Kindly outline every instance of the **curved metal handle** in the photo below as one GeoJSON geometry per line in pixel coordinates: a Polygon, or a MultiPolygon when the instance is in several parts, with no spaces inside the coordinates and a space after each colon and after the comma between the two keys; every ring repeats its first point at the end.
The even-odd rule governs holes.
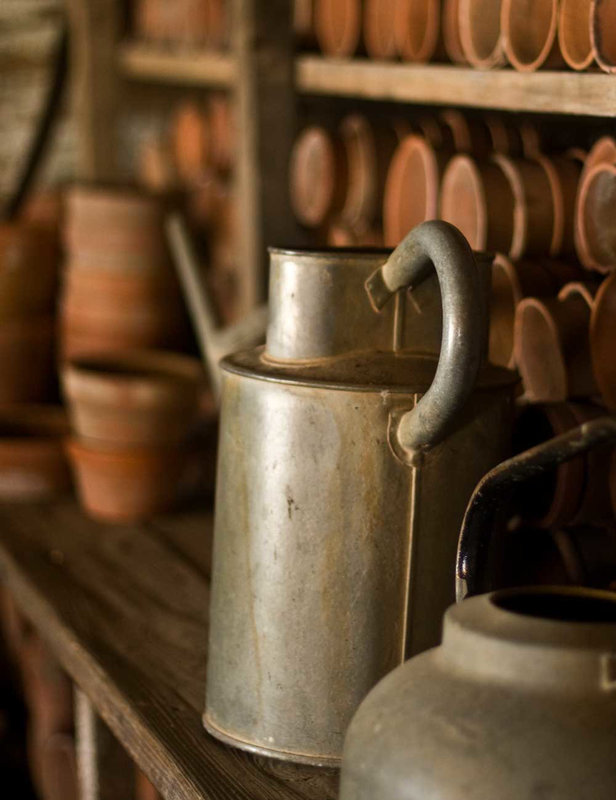
{"type": "Polygon", "coordinates": [[[496,588],[490,581],[489,563],[492,551],[492,540],[496,517],[505,510],[515,487],[569,460],[585,453],[595,447],[616,441],[616,417],[606,416],[587,423],[535,447],[500,464],[485,476],[475,490],[466,511],[459,539],[456,569],[456,598],[459,603],[467,597],[488,592],[496,588]]]}
{"type": "Polygon", "coordinates": [[[440,359],[433,383],[416,407],[402,416],[398,421],[395,433],[397,444],[413,464],[422,452],[442,441],[474,388],[482,359],[487,331],[487,315],[477,266],[470,246],[458,229],[446,222],[433,221],[422,224],[409,233],[384,265],[366,281],[366,289],[375,310],[380,311],[395,293],[406,286],[412,290],[430,274],[432,267],[436,270],[441,290],[443,309],[443,328],[440,359]]]}

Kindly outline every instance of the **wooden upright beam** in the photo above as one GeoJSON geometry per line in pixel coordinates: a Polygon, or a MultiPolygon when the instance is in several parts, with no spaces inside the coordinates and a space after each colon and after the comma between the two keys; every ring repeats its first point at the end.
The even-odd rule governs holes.
{"type": "Polygon", "coordinates": [[[245,313],[266,297],[267,246],[294,243],[297,239],[297,230],[288,199],[288,163],[295,132],[294,51],[292,25],[292,4],[286,0],[233,0],[233,26],[232,43],[237,65],[238,84],[236,88],[238,133],[239,141],[237,167],[237,202],[240,268],[240,310],[245,313]]]}

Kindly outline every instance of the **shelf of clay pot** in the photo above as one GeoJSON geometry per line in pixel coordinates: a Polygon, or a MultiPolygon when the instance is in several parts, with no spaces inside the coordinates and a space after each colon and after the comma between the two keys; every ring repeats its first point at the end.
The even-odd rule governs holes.
{"type": "Polygon", "coordinates": [[[174,84],[204,86],[218,88],[228,88],[234,84],[236,73],[233,56],[215,52],[176,52],[139,43],[128,42],[119,46],[118,57],[121,71],[125,77],[143,81],[174,84]]]}
{"type": "Polygon", "coordinates": [[[0,571],[18,607],[44,635],[62,664],[94,708],[165,798],[176,800],[332,800],[338,795],[336,773],[258,758],[223,745],[205,733],[201,723],[204,699],[212,517],[204,512],[178,514],[145,526],[114,527],[90,521],[72,502],[51,506],[0,506],[0,571]]]}
{"type": "Polygon", "coordinates": [[[369,61],[360,59],[346,60],[325,59],[317,56],[307,56],[297,59],[296,78],[298,89],[305,94],[350,97],[432,105],[449,105],[512,111],[587,115],[602,117],[613,117],[616,106],[616,81],[613,76],[598,72],[578,73],[563,71],[541,71],[533,73],[520,73],[509,69],[481,71],[463,67],[437,64],[421,65],[369,61]]]}

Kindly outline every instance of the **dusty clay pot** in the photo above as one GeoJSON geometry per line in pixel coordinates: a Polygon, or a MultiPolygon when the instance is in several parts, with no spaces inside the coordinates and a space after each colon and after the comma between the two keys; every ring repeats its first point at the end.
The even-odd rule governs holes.
{"type": "Polygon", "coordinates": [[[569,284],[562,289],[557,300],[543,300],[528,298],[521,302],[516,313],[515,332],[515,352],[517,365],[522,376],[527,399],[536,402],[558,402],[577,397],[593,397],[597,392],[590,363],[589,327],[593,295],[583,284],[569,284]]]}
{"type": "Polygon", "coordinates": [[[616,199],[616,163],[599,162],[589,169],[585,168],[578,195],[576,211],[576,247],[579,258],[586,267],[604,273],[610,273],[616,266],[616,227],[614,223],[614,210],[616,199]]]}
{"type": "Polygon", "coordinates": [[[0,224],[0,320],[17,318],[33,314],[48,314],[53,311],[58,273],[58,252],[56,238],[51,232],[41,227],[30,224],[17,222],[0,224]]]}
{"type": "Polygon", "coordinates": [[[107,448],[101,450],[70,439],[67,446],[82,504],[90,516],[107,522],[126,523],[142,521],[172,508],[176,500],[177,489],[184,465],[184,453],[178,449],[138,448],[111,450],[107,448]]]}
{"type": "Polygon", "coordinates": [[[398,53],[396,37],[396,21],[391,0],[364,0],[364,39],[367,52],[372,59],[393,59],[398,53]]]}
{"type": "Polygon", "coordinates": [[[525,297],[553,297],[560,287],[559,279],[540,261],[524,261],[515,263],[499,253],[494,260],[492,270],[492,287],[491,291],[489,356],[492,363],[510,368],[515,368],[514,331],[516,309],[525,297]]]}
{"type": "Polygon", "coordinates": [[[30,318],[5,320],[0,327],[0,403],[38,402],[46,399],[52,382],[53,364],[53,318],[38,316],[30,318]]]}
{"type": "Polygon", "coordinates": [[[335,57],[349,57],[355,54],[360,47],[362,30],[362,9],[361,0],[315,0],[314,20],[316,37],[321,50],[325,55],[335,57]]]}
{"type": "Polygon", "coordinates": [[[135,351],[112,356],[81,357],[65,365],[62,376],[64,394],[69,404],[73,429],[84,443],[92,443],[98,447],[108,444],[114,447],[125,445],[148,447],[164,447],[184,441],[198,416],[200,397],[204,381],[203,368],[198,360],[176,354],[152,351],[135,351]]]}
{"type": "Polygon", "coordinates": [[[564,65],[557,34],[559,9],[559,0],[502,0],[501,25],[505,53],[511,65],[517,70],[524,72],[536,71],[541,68],[558,68],[564,65]]]}
{"type": "Polygon", "coordinates": [[[292,152],[290,164],[290,193],[293,210],[298,221],[307,227],[316,228],[326,223],[330,218],[338,213],[344,200],[346,181],[346,162],[341,142],[321,126],[309,126],[301,133],[296,141],[292,152]]]}
{"type": "Polygon", "coordinates": [[[69,430],[68,420],[62,409],[49,406],[38,406],[20,405],[16,406],[0,406],[0,500],[5,501],[21,500],[31,502],[55,497],[68,491],[70,487],[70,475],[63,447],[63,440],[69,430]]]}
{"type": "Polygon", "coordinates": [[[442,11],[441,25],[444,47],[448,57],[453,64],[463,64],[467,63],[460,36],[459,21],[459,0],[444,0],[442,11]]]}
{"type": "Polygon", "coordinates": [[[394,26],[398,52],[404,60],[412,62],[428,62],[434,57],[439,43],[441,6],[440,0],[395,0],[393,11],[390,4],[389,14],[394,26]]]}
{"type": "Polygon", "coordinates": [[[610,73],[616,72],[616,2],[612,0],[592,0],[591,19],[591,35],[593,54],[601,69],[610,73]]]}
{"type": "Polygon", "coordinates": [[[474,251],[506,252],[511,251],[514,229],[514,216],[515,200],[510,184],[499,165],[494,162],[477,162],[468,156],[458,155],[451,160],[444,173],[441,190],[441,218],[455,225],[465,235],[474,251]]]}
{"type": "Polygon", "coordinates": [[[559,29],[559,40],[561,53],[568,66],[579,71],[588,69],[594,63],[591,35],[591,14],[592,0],[560,0],[559,29]]]}
{"type": "Polygon", "coordinates": [[[503,66],[506,62],[501,29],[501,0],[459,0],[458,22],[460,39],[465,57],[468,63],[476,68],[487,69],[503,66]]]}
{"type": "Polygon", "coordinates": [[[616,360],[615,355],[616,333],[616,273],[613,274],[603,282],[596,296],[592,311],[590,333],[591,354],[594,376],[603,401],[612,412],[616,412],[616,360]]]}
{"type": "Polygon", "coordinates": [[[188,102],[180,106],[175,113],[171,126],[171,138],[176,169],[180,178],[185,184],[190,185],[200,180],[203,175],[207,170],[211,154],[211,138],[206,114],[193,102],[188,102]]]}
{"type": "Polygon", "coordinates": [[[515,261],[524,256],[536,255],[543,256],[553,253],[556,245],[555,232],[555,216],[553,187],[544,162],[539,160],[513,159],[500,155],[495,155],[494,160],[502,169],[509,182],[515,198],[514,233],[509,254],[515,261]]]}
{"type": "Polygon", "coordinates": [[[436,219],[438,215],[440,181],[448,156],[442,151],[436,151],[423,137],[411,135],[404,139],[397,148],[390,165],[385,188],[383,217],[385,246],[396,246],[412,228],[427,220],[436,219]]]}

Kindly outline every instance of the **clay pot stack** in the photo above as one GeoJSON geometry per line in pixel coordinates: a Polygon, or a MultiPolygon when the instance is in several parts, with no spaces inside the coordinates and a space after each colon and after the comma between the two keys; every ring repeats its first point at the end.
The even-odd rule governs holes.
{"type": "Polygon", "coordinates": [[[198,418],[203,386],[203,371],[199,361],[177,354],[152,351],[134,351],[116,355],[94,355],[71,360],[62,370],[63,391],[69,410],[74,435],[67,445],[81,502],[91,516],[108,522],[127,523],[140,521],[170,509],[176,501],[185,466],[187,440],[198,418]]]}
{"type": "Polygon", "coordinates": [[[26,222],[0,224],[0,403],[38,402],[46,400],[52,386],[53,368],[54,328],[53,314],[55,303],[59,254],[55,234],[44,227],[26,222]]]}
{"type": "Polygon", "coordinates": [[[171,267],[163,231],[164,207],[159,200],[130,189],[76,186],[68,194],[65,239],[67,257],[60,308],[61,359],[70,358],[84,352],[112,352],[141,347],[174,346],[183,342],[186,324],[178,285],[171,267]]]}
{"type": "Polygon", "coordinates": [[[134,22],[135,35],[139,40],[176,49],[204,49],[221,50],[228,44],[229,32],[228,5],[226,0],[172,0],[137,0],[135,5],[134,22]]]}

